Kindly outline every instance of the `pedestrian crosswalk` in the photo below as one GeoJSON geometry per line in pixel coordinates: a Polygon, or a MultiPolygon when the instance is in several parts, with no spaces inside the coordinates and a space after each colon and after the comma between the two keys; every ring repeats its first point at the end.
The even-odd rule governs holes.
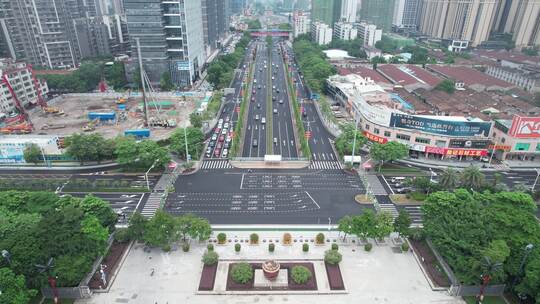
{"type": "Polygon", "coordinates": [[[202,162],[201,169],[207,169],[205,170],[212,169],[228,169],[233,168],[231,164],[230,164],[228,160],[206,160],[202,162]]]}
{"type": "Polygon", "coordinates": [[[343,167],[341,163],[337,161],[314,161],[309,165],[308,169],[314,169],[318,170],[325,169],[343,169],[343,167]]]}
{"type": "Polygon", "coordinates": [[[156,212],[161,206],[162,198],[164,197],[164,193],[160,192],[152,192],[148,198],[140,214],[147,218],[150,218],[154,216],[156,212]]]}
{"type": "Polygon", "coordinates": [[[422,213],[421,208],[420,206],[405,206],[404,208],[407,213],[409,214],[411,221],[411,226],[414,227],[422,227],[423,225],[422,213]]]}
{"type": "Polygon", "coordinates": [[[398,211],[396,207],[388,197],[389,196],[383,195],[378,195],[374,196],[376,197],[378,204],[380,213],[381,212],[388,212],[392,217],[394,219],[399,215],[398,211]]]}

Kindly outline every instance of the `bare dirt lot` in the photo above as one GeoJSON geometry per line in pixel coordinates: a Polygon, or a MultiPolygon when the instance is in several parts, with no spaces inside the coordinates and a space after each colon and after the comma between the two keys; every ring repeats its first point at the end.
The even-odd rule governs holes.
{"type": "MultiPolygon", "coordinates": [[[[142,129],[144,124],[144,117],[141,97],[125,97],[125,110],[120,108],[117,103],[118,95],[96,94],[66,94],[49,101],[49,107],[57,110],[61,113],[45,113],[41,109],[37,108],[30,111],[30,118],[34,126],[34,134],[67,135],[79,132],[94,133],[102,134],[106,138],[111,138],[124,134],[124,130],[142,129]],[[88,116],[89,112],[115,112],[115,119],[110,121],[90,120],[88,116]],[[82,130],[86,127],[86,131],[82,130]]],[[[153,119],[170,122],[181,127],[189,125],[189,114],[193,112],[202,98],[192,97],[169,96],[156,98],[149,100],[148,111],[149,120],[153,119]]],[[[150,127],[152,139],[162,139],[168,137],[174,129],[173,127],[150,127]]]]}

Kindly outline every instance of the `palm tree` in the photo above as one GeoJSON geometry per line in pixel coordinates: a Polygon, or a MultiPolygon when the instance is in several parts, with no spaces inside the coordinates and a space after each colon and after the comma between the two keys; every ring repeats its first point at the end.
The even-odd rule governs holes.
{"type": "Polygon", "coordinates": [[[484,184],[485,177],[478,167],[471,165],[463,170],[461,173],[461,184],[463,187],[470,188],[474,190],[481,188],[484,184]]]}
{"type": "Polygon", "coordinates": [[[440,181],[440,185],[446,190],[452,190],[456,188],[459,184],[459,175],[457,171],[451,168],[448,168],[441,173],[440,181]]]}
{"type": "Polygon", "coordinates": [[[477,299],[479,303],[482,303],[484,297],[484,293],[485,289],[493,277],[501,270],[502,270],[503,263],[497,262],[493,262],[489,257],[485,256],[484,255],[483,260],[481,265],[483,273],[481,274],[482,283],[479,294],[478,293],[477,299]]]}

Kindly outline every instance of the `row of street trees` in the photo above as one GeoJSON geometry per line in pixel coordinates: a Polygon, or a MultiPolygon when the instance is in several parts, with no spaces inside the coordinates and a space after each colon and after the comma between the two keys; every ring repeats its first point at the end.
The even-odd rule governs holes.
{"type": "Polygon", "coordinates": [[[411,223],[408,213],[404,212],[400,212],[397,218],[393,220],[391,215],[387,212],[382,212],[376,213],[370,209],[366,209],[361,215],[345,216],[338,221],[338,230],[344,234],[344,240],[349,235],[355,235],[361,239],[365,240],[369,238],[378,239],[382,239],[388,236],[394,231],[405,237],[409,235],[410,231],[409,227],[411,223]]]}
{"type": "Polygon", "coordinates": [[[236,69],[245,52],[245,48],[246,48],[250,40],[249,33],[245,32],[243,37],[238,41],[235,47],[235,51],[229,54],[220,56],[213,61],[209,66],[207,72],[207,78],[208,82],[214,86],[214,89],[219,89],[227,87],[230,83],[233,77],[234,69],[236,69]]]}
{"type": "MultiPolygon", "coordinates": [[[[186,155],[186,141],[190,156],[194,159],[198,159],[202,152],[204,141],[204,135],[199,128],[187,127],[189,128],[177,128],[168,140],[164,141],[165,144],[169,144],[168,148],[155,141],[149,140],[138,141],[134,137],[128,136],[120,136],[114,139],[106,139],[100,134],[73,134],[65,139],[66,149],[66,154],[81,162],[81,164],[91,161],[115,160],[120,164],[125,165],[135,169],[148,168],[154,164],[155,169],[163,168],[170,160],[169,152],[177,154],[184,159],[186,155]]],[[[36,163],[42,160],[42,153],[37,145],[29,145],[24,151],[24,157],[27,162],[32,163],[36,163]]]]}
{"type": "Polygon", "coordinates": [[[297,37],[294,42],[293,47],[296,58],[305,80],[310,89],[316,92],[322,92],[324,87],[324,83],[329,76],[335,74],[336,70],[331,64],[326,61],[324,53],[322,52],[323,48],[312,42],[307,34],[304,34],[297,37]]]}
{"type": "Polygon", "coordinates": [[[185,243],[188,241],[188,237],[193,240],[203,241],[208,239],[213,231],[207,219],[202,218],[189,214],[175,217],[159,209],[149,221],[139,213],[134,213],[130,219],[129,224],[130,224],[127,232],[130,239],[133,240],[143,241],[148,245],[154,247],[160,247],[167,251],[169,250],[172,243],[181,240],[185,243]]]}

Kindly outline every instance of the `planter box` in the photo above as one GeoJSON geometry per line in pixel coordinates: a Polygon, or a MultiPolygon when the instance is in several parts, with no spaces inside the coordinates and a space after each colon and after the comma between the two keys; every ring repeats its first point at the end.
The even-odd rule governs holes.
{"type": "Polygon", "coordinates": [[[344,290],[345,288],[341,273],[339,266],[340,265],[331,265],[325,262],[325,266],[329,284],[331,290],[344,290]]]}
{"type": "Polygon", "coordinates": [[[214,286],[217,269],[218,263],[215,264],[210,266],[204,265],[203,268],[200,281],[198,290],[201,291],[209,291],[213,290],[214,286]]]}

